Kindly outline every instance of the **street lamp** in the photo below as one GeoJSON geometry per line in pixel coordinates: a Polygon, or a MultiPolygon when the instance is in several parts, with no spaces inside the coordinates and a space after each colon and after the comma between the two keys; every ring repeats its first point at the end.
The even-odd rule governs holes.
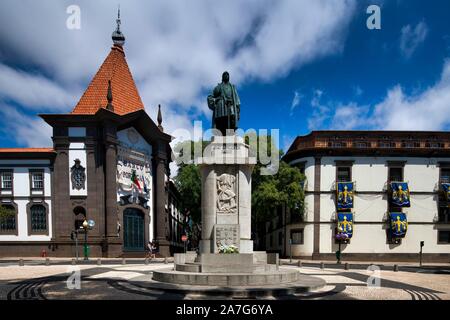
{"type": "Polygon", "coordinates": [[[341,244],[343,240],[345,240],[344,241],[348,239],[348,235],[346,233],[342,233],[342,229],[340,228],[339,227],[338,232],[336,235],[336,239],[338,240],[339,247],[337,252],[336,253],[337,263],[340,264],[341,264],[341,244]]]}
{"type": "Polygon", "coordinates": [[[88,255],[88,251],[87,238],[88,230],[90,230],[95,226],[95,222],[92,220],[84,220],[82,227],[84,230],[85,231],[84,236],[84,260],[89,260],[88,255]]]}

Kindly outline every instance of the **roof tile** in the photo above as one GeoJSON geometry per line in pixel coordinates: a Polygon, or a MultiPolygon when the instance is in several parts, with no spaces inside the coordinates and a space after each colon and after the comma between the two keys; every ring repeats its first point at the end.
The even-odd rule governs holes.
{"type": "Polygon", "coordinates": [[[81,98],[73,110],[71,114],[95,114],[101,108],[106,108],[108,102],[107,99],[108,81],[111,80],[112,95],[113,97],[112,105],[116,114],[122,115],[144,109],[141,99],[125,58],[125,54],[122,47],[114,45],[109,54],[104,61],[81,98]]]}

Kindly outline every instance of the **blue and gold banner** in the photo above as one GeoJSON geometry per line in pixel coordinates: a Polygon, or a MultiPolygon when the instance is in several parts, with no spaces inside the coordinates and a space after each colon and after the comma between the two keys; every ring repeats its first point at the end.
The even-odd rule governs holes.
{"type": "Polygon", "coordinates": [[[445,195],[446,200],[449,201],[450,201],[450,183],[442,183],[442,185],[441,183],[442,189],[445,195]]]}
{"type": "Polygon", "coordinates": [[[406,214],[404,213],[390,213],[390,226],[391,234],[393,238],[404,238],[406,234],[408,226],[406,214]]]}
{"type": "Polygon", "coordinates": [[[392,205],[396,206],[397,207],[410,207],[410,193],[408,185],[408,183],[402,182],[392,182],[391,184],[392,196],[391,201],[392,205]]]}
{"type": "Polygon", "coordinates": [[[353,231],[353,213],[339,213],[337,214],[338,218],[338,222],[337,231],[342,235],[346,235],[346,238],[350,239],[351,237],[352,239],[353,231]]]}
{"type": "Polygon", "coordinates": [[[338,182],[337,185],[337,208],[338,210],[347,209],[352,209],[353,207],[354,195],[354,183],[352,182],[338,182]]]}

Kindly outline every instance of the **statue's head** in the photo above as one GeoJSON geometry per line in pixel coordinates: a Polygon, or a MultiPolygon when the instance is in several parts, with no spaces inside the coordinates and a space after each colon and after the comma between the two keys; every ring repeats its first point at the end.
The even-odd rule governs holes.
{"type": "Polygon", "coordinates": [[[222,82],[224,83],[228,83],[230,78],[229,74],[226,70],[222,75],[222,82]]]}

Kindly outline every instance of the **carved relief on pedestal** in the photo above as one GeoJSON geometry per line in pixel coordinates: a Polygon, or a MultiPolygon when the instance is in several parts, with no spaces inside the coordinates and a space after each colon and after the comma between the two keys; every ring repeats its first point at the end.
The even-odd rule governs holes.
{"type": "Polygon", "coordinates": [[[229,174],[225,173],[217,177],[217,213],[228,214],[233,214],[237,212],[236,184],[236,176],[229,174]]]}

